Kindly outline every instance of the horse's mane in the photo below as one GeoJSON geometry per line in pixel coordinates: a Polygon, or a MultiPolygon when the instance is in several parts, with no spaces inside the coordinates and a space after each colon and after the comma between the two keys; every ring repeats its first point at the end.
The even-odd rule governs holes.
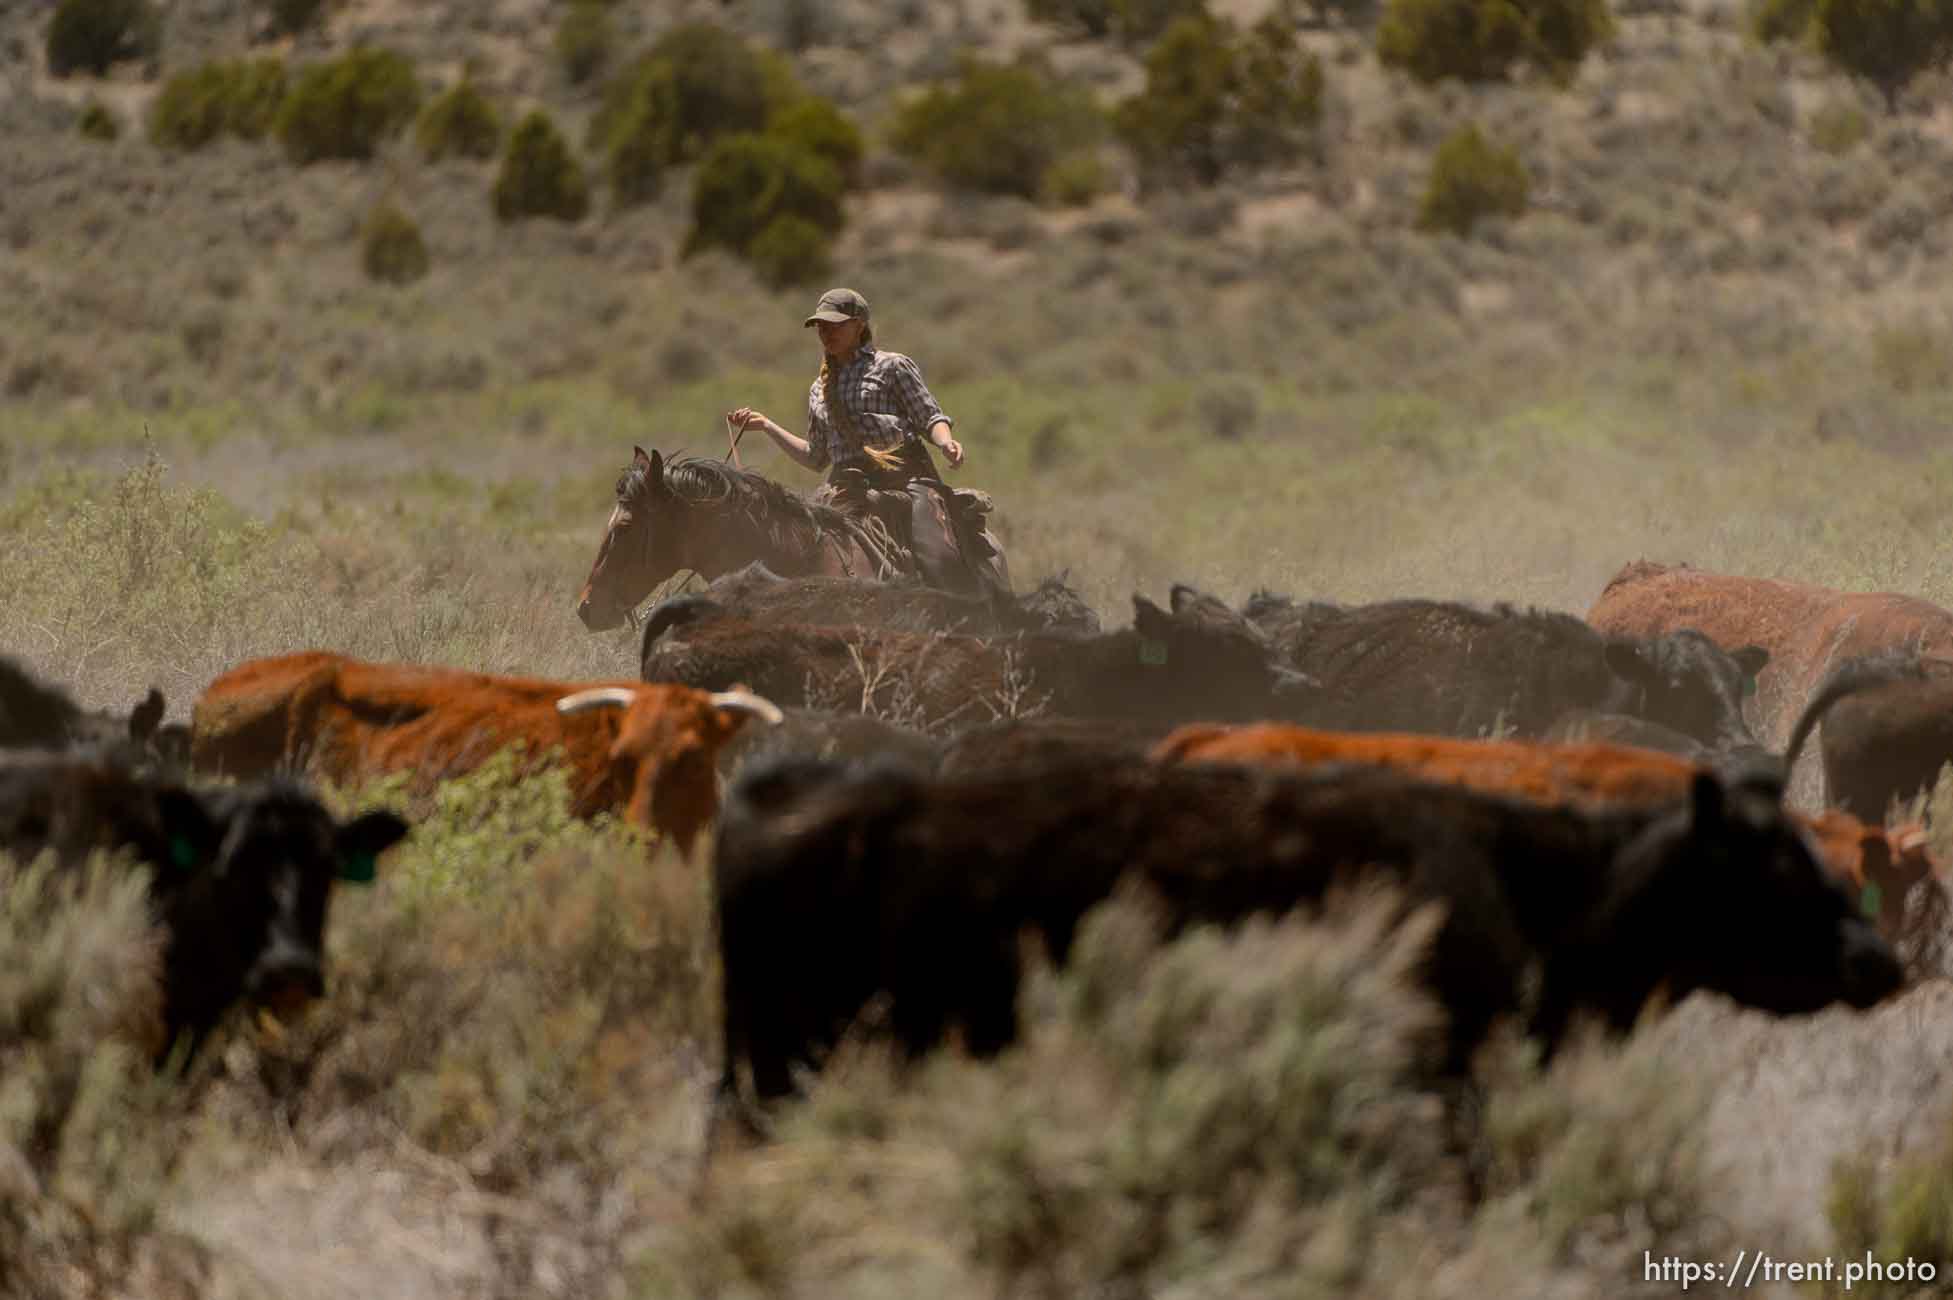
{"type": "MultiPolygon", "coordinates": [[[[846,532],[851,517],[834,507],[818,504],[754,471],[735,468],[720,461],[679,455],[663,461],[665,486],[672,494],[691,505],[710,509],[739,511],[768,533],[790,530],[796,532],[846,532]]],[[[619,498],[633,498],[649,490],[646,468],[633,465],[619,483],[619,498]]]]}

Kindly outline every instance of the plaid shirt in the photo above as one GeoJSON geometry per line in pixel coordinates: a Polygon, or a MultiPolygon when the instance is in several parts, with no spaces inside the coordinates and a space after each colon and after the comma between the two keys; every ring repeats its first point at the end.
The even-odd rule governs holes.
{"type": "Polygon", "coordinates": [[[906,355],[865,345],[834,376],[837,395],[845,411],[841,420],[831,418],[821,379],[817,376],[809,388],[809,443],[818,468],[854,468],[871,464],[862,449],[863,440],[880,450],[893,449],[908,441],[923,442],[935,421],[948,419],[924,383],[919,366],[906,355]]]}

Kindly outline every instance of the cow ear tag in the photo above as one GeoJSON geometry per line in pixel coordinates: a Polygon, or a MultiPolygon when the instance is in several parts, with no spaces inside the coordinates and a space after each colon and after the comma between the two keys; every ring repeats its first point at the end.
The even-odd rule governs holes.
{"type": "Polygon", "coordinates": [[[189,871],[195,866],[197,857],[194,845],[185,836],[172,836],[169,845],[169,853],[170,865],[180,871],[189,871]]]}
{"type": "Polygon", "coordinates": [[[1166,642],[1142,636],[1139,647],[1139,663],[1148,666],[1165,666],[1168,662],[1168,648],[1166,642]]]}
{"type": "Polygon", "coordinates": [[[343,858],[336,873],[337,879],[352,884],[366,885],[373,883],[376,878],[376,855],[369,852],[354,852],[343,858]]]}
{"type": "Polygon", "coordinates": [[[1746,674],[1743,681],[1742,695],[1746,698],[1756,695],[1758,689],[1757,680],[1754,675],[1746,674]]]}
{"type": "Polygon", "coordinates": [[[1882,890],[1876,882],[1868,882],[1862,890],[1860,901],[1861,913],[1868,919],[1876,919],[1882,911],[1882,890]]]}

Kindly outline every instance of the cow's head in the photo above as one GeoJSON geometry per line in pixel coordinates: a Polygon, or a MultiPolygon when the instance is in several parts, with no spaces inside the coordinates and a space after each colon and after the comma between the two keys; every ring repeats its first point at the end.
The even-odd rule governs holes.
{"type": "Polygon", "coordinates": [[[1103,631],[1097,613],[1067,581],[1068,574],[1061,574],[1044,578],[1034,590],[1021,596],[999,594],[994,598],[1007,607],[1006,617],[1000,619],[1001,626],[1015,630],[1066,632],[1092,636],[1103,631]]]}
{"type": "MultiPolygon", "coordinates": [[[[1832,808],[1810,818],[1807,825],[1821,857],[1858,897],[1860,910],[1889,941],[1898,942],[1906,930],[1907,904],[1914,887],[1923,884],[1936,893],[1943,887],[1924,827],[1916,822],[1890,828],[1864,822],[1849,813],[1832,808]]],[[[1930,908],[1924,914],[1937,917],[1941,909],[1930,908]]]]}
{"type": "Polygon", "coordinates": [[[614,784],[630,792],[625,814],[634,824],[663,831],[688,855],[699,832],[709,824],[717,809],[717,759],[720,748],[754,716],[773,726],[784,720],[779,708],[746,690],[710,692],[670,684],[647,684],[634,687],[596,687],[565,696],[557,701],[558,712],[569,715],[593,709],[616,708],[624,710],[608,755],[614,784]]]}
{"type": "Polygon", "coordinates": [[[279,1015],[289,1014],[325,993],[324,933],[335,882],[371,882],[377,855],[405,836],[408,825],[390,811],[369,812],[342,824],[310,793],[290,781],[274,780],[204,794],[201,817],[179,801],[170,814],[166,862],[155,878],[170,939],[166,965],[166,1008],[172,1035],[187,1030],[193,1046],[240,996],[279,1015]]]}
{"type": "Polygon", "coordinates": [[[1619,1028],[1631,1024],[1646,999],[1662,986],[1677,997],[1698,988],[1720,991],[1747,1005],[1780,1014],[1809,1013],[1837,1001],[1865,1008],[1900,988],[1904,975],[1897,956],[1860,909],[1860,899],[1817,859],[1809,839],[1771,797],[1728,785],[1706,771],[1694,778],[1687,798],[1650,821],[1610,865],[1605,893],[1568,949],[1549,962],[1548,979],[1571,976],[1582,1001],[1602,1008],[1619,1028]]]}
{"type": "Polygon", "coordinates": [[[1313,680],[1280,665],[1265,636],[1220,601],[1183,585],[1173,588],[1171,613],[1140,595],[1134,595],[1134,650],[1142,676],[1156,675],[1160,687],[1147,698],[1157,698],[1169,721],[1178,722],[1191,717],[1241,721],[1290,714],[1295,698],[1311,696],[1317,689],[1313,680]]]}
{"type": "Polygon", "coordinates": [[[660,582],[682,567],[680,530],[659,523],[661,515],[668,516],[674,496],[666,480],[664,462],[659,452],[634,447],[633,461],[621,474],[615,486],[616,497],[594,564],[578,598],[577,615],[589,631],[606,631],[622,625],[636,605],[660,582]]]}
{"type": "Polygon", "coordinates": [[[1751,731],[1743,711],[1744,700],[1755,691],[1756,676],[1770,660],[1768,650],[1750,645],[1729,653],[1699,631],[1684,629],[1650,640],[1609,640],[1604,649],[1606,665],[1638,695],[1638,702],[1622,710],[1675,730],[1721,754],[1765,752],[1751,731]]]}

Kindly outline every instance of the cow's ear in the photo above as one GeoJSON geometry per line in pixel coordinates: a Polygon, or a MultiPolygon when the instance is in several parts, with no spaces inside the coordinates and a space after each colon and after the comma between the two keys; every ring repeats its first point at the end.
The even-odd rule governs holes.
{"type": "Polygon", "coordinates": [[[165,787],[157,791],[156,800],[166,842],[167,862],[158,865],[172,874],[188,874],[207,866],[216,859],[222,842],[223,827],[196,793],[183,787],[165,787]]]}
{"type": "Polygon", "coordinates": [[[367,813],[340,827],[335,835],[334,852],[337,878],[348,883],[369,884],[377,877],[377,855],[406,836],[409,825],[394,813],[382,810],[367,813]]]}
{"type": "Polygon", "coordinates": [[[152,687],[142,702],[135,707],[130,716],[128,730],[130,739],[137,743],[145,743],[155,734],[163,719],[166,709],[165,699],[159,689],[152,687]]]}
{"type": "Polygon", "coordinates": [[[1721,779],[1712,772],[1698,771],[1691,782],[1690,797],[1693,825],[1699,830],[1721,824],[1727,817],[1727,792],[1721,779]]]}
{"type": "Polygon", "coordinates": [[[1133,598],[1134,612],[1134,627],[1142,636],[1161,637],[1171,626],[1174,618],[1143,595],[1135,594],[1133,598]]]}

